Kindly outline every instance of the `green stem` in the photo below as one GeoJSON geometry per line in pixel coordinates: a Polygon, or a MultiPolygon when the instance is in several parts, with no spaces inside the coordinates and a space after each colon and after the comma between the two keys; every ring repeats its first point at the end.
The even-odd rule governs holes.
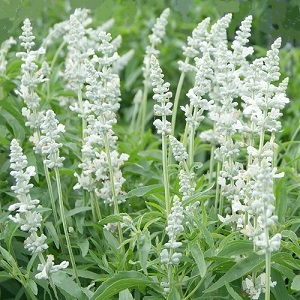
{"type": "Polygon", "coordinates": [[[101,211],[99,205],[99,201],[97,199],[94,191],[93,191],[90,193],[93,205],[92,204],[93,215],[95,220],[93,220],[97,222],[102,219],[101,211]]]}
{"type": "Polygon", "coordinates": [[[148,78],[145,78],[144,89],[143,93],[143,97],[141,111],[141,116],[139,116],[139,118],[141,121],[141,127],[140,127],[142,135],[143,136],[145,131],[146,123],[146,115],[147,107],[148,89],[148,78]]]}
{"type": "Polygon", "coordinates": [[[194,162],[194,141],[195,129],[193,125],[192,127],[190,127],[189,139],[188,148],[189,146],[188,159],[188,167],[191,168],[194,162]]]}
{"type": "Polygon", "coordinates": [[[209,175],[209,184],[212,183],[213,176],[214,160],[214,156],[215,146],[213,143],[211,146],[210,160],[209,175]]]}
{"type": "Polygon", "coordinates": [[[57,59],[60,52],[65,45],[67,43],[63,41],[60,45],[55,53],[55,54],[52,60],[50,68],[51,68],[52,71],[54,66],[54,65],[57,59]]]}
{"type": "MultiPolygon", "coordinates": [[[[162,137],[162,154],[163,172],[163,180],[165,195],[166,213],[167,218],[170,213],[170,204],[169,185],[169,181],[167,165],[168,161],[167,154],[167,137],[163,132],[162,137]]],[[[166,118],[164,115],[163,118],[166,118]]]]}
{"type": "Polygon", "coordinates": [[[143,94],[141,90],[138,90],[138,91],[135,96],[133,102],[134,105],[133,110],[132,116],[129,128],[130,128],[130,132],[132,132],[138,129],[139,123],[140,125],[141,120],[139,120],[138,111],[141,106],[143,94]]]}
{"type": "MultiPolygon", "coordinates": [[[[59,300],[58,295],[57,293],[55,284],[54,284],[52,279],[50,275],[49,277],[49,281],[51,288],[52,288],[56,299],[59,300]]],[[[38,254],[40,262],[41,262],[44,266],[46,262],[43,255],[41,254],[43,253],[40,253],[38,254]]]]}
{"type": "MultiPolygon", "coordinates": [[[[107,159],[109,168],[109,174],[112,192],[113,203],[114,207],[114,213],[115,215],[119,215],[119,209],[117,197],[115,187],[114,172],[111,158],[110,147],[109,143],[108,136],[107,134],[104,134],[104,138],[105,150],[107,155],[107,159]]],[[[123,242],[123,234],[120,222],[118,222],[118,226],[119,240],[121,246],[123,242]]],[[[122,246],[122,251],[123,252],[124,252],[123,249],[124,250],[122,246]]]]}
{"type": "Polygon", "coordinates": [[[216,188],[215,205],[215,213],[217,216],[219,202],[220,186],[217,181],[218,181],[218,177],[220,172],[221,167],[221,163],[222,162],[218,161],[217,165],[216,176],[216,180],[215,178],[216,184],[216,188]]]}
{"type": "MultiPolygon", "coordinates": [[[[79,106],[82,113],[83,114],[83,104],[82,95],[82,91],[79,87],[77,93],[77,94],[79,106]]],[[[85,130],[87,126],[87,122],[84,116],[82,115],[82,143],[84,142],[85,134],[85,130]]]]}
{"type": "Polygon", "coordinates": [[[201,280],[199,280],[197,284],[193,290],[185,297],[181,300],[187,300],[191,299],[191,297],[199,288],[203,282],[206,277],[202,277],[204,278],[201,278],[201,280]]]}
{"type": "Polygon", "coordinates": [[[54,169],[56,177],[57,186],[58,192],[58,196],[60,212],[62,222],[65,236],[68,250],[71,262],[73,268],[76,281],[79,286],[81,286],[78,276],[77,270],[73,253],[69,235],[68,231],[66,218],[63,200],[62,189],[60,179],[59,169],[56,166],[54,169]]]}
{"type": "MultiPolygon", "coordinates": [[[[59,237],[59,246],[64,252],[64,245],[62,241],[62,236],[59,224],[59,220],[57,212],[57,207],[55,201],[53,189],[50,177],[49,171],[45,164],[46,163],[43,163],[44,171],[47,183],[50,199],[51,204],[52,208],[52,213],[53,213],[56,230],[59,237]]],[[[44,156],[43,158],[43,162],[44,162],[46,158],[44,156]]]]}
{"type": "MultiPolygon", "coordinates": [[[[52,208],[52,212],[54,217],[55,226],[57,226],[58,231],[59,229],[58,223],[59,223],[58,219],[58,215],[57,213],[55,200],[52,186],[50,176],[49,171],[45,164],[43,164],[45,176],[46,178],[48,188],[50,200],[52,208]]],[[[45,161],[46,157],[43,157],[43,161],[45,161]]]]}
{"type": "MultiPolygon", "coordinates": [[[[182,140],[182,143],[186,148],[187,144],[187,139],[190,128],[190,125],[187,121],[186,124],[182,140]]],[[[193,104],[192,106],[191,104],[189,108],[190,112],[191,113],[192,113],[194,108],[193,104]]]]}
{"type": "MultiPolygon", "coordinates": [[[[171,135],[173,135],[174,137],[176,123],[177,113],[179,101],[180,96],[186,72],[182,71],[179,79],[174,100],[173,112],[171,122],[171,135]]],[[[188,56],[185,60],[184,64],[188,64],[189,60],[188,56]]]]}
{"type": "MultiPolygon", "coordinates": [[[[168,276],[168,284],[170,289],[174,286],[173,279],[174,279],[173,276],[173,268],[171,264],[169,264],[167,268],[169,269],[167,270],[168,276]]],[[[169,259],[171,259],[171,258],[174,253],[174,249],[170,249],[169,255],[169,259]]]]}
{"type": "MultiPolygon", "coordinates": [[[[270,293],[271,275],[271,253],[267,250],[265,257],[266,263],[266,283],[265,290],[266,288],[265,295],[265,300],[270,300],[270,293]]],[[[265,230],[269,231],[268,230],[267,227],[265,230]]]]}

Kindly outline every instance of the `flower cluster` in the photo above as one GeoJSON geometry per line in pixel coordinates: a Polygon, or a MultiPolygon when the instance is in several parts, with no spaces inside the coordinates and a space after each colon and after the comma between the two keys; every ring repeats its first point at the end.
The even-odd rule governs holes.
{"type": "Polygon", "coordinates": [[[62,163],[65,158],[59,156],[59,149],[62,145],[61,143],[57,143],[57,139],[60,137],[59,133],[65,132],[64,125],[60,124],[59,123],[54,112],[52,110],[48,110],[42,120],[40,127],[41,134],[39,138],[36,133],[32,139],[31,139],[35,145],[34,148],[35,152],[42,155],[45,166],[50,169],[58,168],[62,167],[62,163]]]}
{"type": "MultiPolygon", "coordinates": [[[[46,242],[47,237],[42,232],[39,236],[38,231],[41,231],[41,226],[43,219],[41,214],[37,211],[38,205],[41,202],[37,199],[32,199],[30,195],[30,191],[33,186],[34,185],[29,183],[31,177],[35,175],[35,168],[32,166],[28,166],[27,159],[22,150],[18,142],[14,139],[12,140],[10,149],[11,151],[10,156],[11,170],[12,168],[11,175],[16,179],[16,184],[12,188],[19,202],[9,206],[8,210],[12,212],[14,211],[18,212],[14,216],[10,215],[9,218],[14,222],[19,224],[21,230],[29,233],[29,235],[24,242],[24,247],[32,254],[40,254],[49,247],[46,242]]],[[[50,269],[51,269],[53,273],[68,266],[68,262],[64,261],[61,265],[57,266],[52,265],[50,269]]],[[[50,276],[49,272],[40,277],[40,273],[36,274],[37,279],[43,278],[48,279],[50,276]]],[[[39,265],[38,270],[41,270],[41,265],[39,265]]]]}
{"type": "Polygon", "coordinates": [[[281,236],[278,232],[273,238],[269,238],[269,230],[274,227],[277,221],[277,216],[273,214],[275,208],[274,204],[275,200],[273,189],[273,179],[281,176],[284,174],[275,174],[275,169],[273,170],[269,161],[265,157],[259,165],[255,163],[251,166],[249,166],[248,173],[252,176],[248,184],[248,205],[246,209],[250,217],[256,219],[256,227],[252,227],[250,223],[247,227],[247,234],[253,241],[259,251],[260,254],[270,253],[279,250],[281,236]]]}
{"type": "MultiPolygon", "coordinates": [[[[176,249],[182,246],[182,243],[177,240],[180,235],[184,230],[182,223],[184,217],[183,212],[183,208],[180,201],[179,197],[175,195],[173,199],[173,205],[171,209],[171,213],[168,215],[167,226],[165,230],[169,238],[168,242],[164,244],[165,248],[160,252],[161,263],[170,266],[178,264],[182,255],[182,254],[176,251],[176,249]]],[[[162,282],[163,287],[165,292],[170,292],[169,282],[162,282]]]]}
{"type": "Polygon", "coordinates": [[[152,33],[153,34],[149,35],[150,44],[146,49],[146,55],[150,56],[152,54],[156,56],[160,53],[159,52],[155,47],[162,42],[162,38],[164,37],[165,33],[165,29],[168,22],[167,20],[169,16],[170,12],[170,8],[166,8],[162,13],[157,19],[152,29],[152,33]]]}
{"type": "MultiPolygon", "coordinates": [[[[116,113],[120,105],[120,84],[118,75],[112,73],[112,65],[118,58],[115,46],[109,33],[101,32],[99,34],[100,44],[98,49],[102,54],[102,58],[94,55],[91,61],[86,60],[85,65],[87,74],[86,79],[87,84],[86,89],[86,95],[90,101],[85,101],[87,126],[82,148],[83,160],[79,166],[82,170],[81,174],[74,174],[78,179],[78,184],[74,185],[74,189],[83,188],[91,192],[92,191],[106,203],[111,205],[113,201],[112,189],[114,189],[117,197],[123,193],[121,188],[125,180],[122,176],[120,168],[128,158],[127,154],[119,154],[116,150],[116,142],[117,138],[114,134],[112,128],[116,122],[116,113]],[[111,181],[110,168],[112,168],[114,184],[111,181]],[[98,72],[93,64],[98,64],[100,68],[98,72]],[[101,187],[97,186],[101,182],[101,187]]],[[[119,202],[123,201],[120,197],[119,202]]]]}
{"type": "Polygon", "coordinates": [[[16,44],[16,40],[14,38],[10,37],[10,38],[6,40],[1,44],[0,49],[0,74],[4,75],[6,71],[7,62],[6,57],[7,54],[12,45],[16,44]]]}
{"type": "Polygon", "coordinates": [[[94,50],[90,46],[86,35],[87,31],[86,27],[92,22],[92,19],[88,17],[88,9],[76,9],[74,13],[70,16],[68,32],[64,37],[64,41],[68,44],[68,50],[66,60],[66,67],[65,71],[63,75],[67,82],[66,86],[70,89],[76,91],[81,90],[85,81],[86,73],[85,68],[83,62],[88,56],[93,54],[94,50]]]}
{"type": "MultiPolygon", "coordinates": [[[[32,32],[31,24],[29,19],[25,19],[24,24],[22,27],[23,32],[21,36],[19,37],[21,41],[21,45],[25,50],[25,52],[20,52],[16,53],[16,56],[21,58],[23,61],[22,67],[21,65],[22,73],[21,84],[19,90],[15,92],[22,97],[27,107],[22,109],[22,113],[27,119],[26,126],[28,126],[32,129],[36,129],[39,127],[40,123],[41,116],[37,113],[37,109],[39,105],[40,99],[39,95],[35,91],[38,85],[39,84],[44,82],[48,79],[45,78],[42,70],[38,68],[37,64],[35,62],[38,56],[45,53],[45,48],[40,48],[35,51],[31,49],[35,45],[34,41],[35,37],[32,32]]],[[[45,70],[45,63],[44,68],[45,70]]]]}
{"type": "Polygon", "coordinates": [[[198,56],[199,55],[201,50],[200,50],[202,43],[206,41],[208,35],[208,31],[207,30],[210,23],[210,18],[206,18],[193,30],[192,35],[187,38],[187,45],[186,45],[182,47],[183,51],[183,54],[186,58],[185,62],[181,61],[178,62],[179,68],[179,70],[184,72],[189,71],[193,71],[197,68],[189,64],[189,60],[194,58],[198,56]]]}
{"type": "Polygon", "coordinates": [[[177,140],[174,136],[170,135],[169,137],[170,141],[170,143],[173,155],[176,161],[180,163],[180,162],[184,162],[187,159],[188,155],[185,148],[184,147],[182,143],[177,140]]]}
{"type": "MultiPolygon", "coordinates": [[[[220,189],[221,196],[216,195],[216,205],[220,204],[218,210],[222,213],[224,197],[231,202],[232,216],[223,217],[219,216],[219,219],[225,222],[234,222],[233,229],[238,229],[252,240],[254,244],[254,250],[261,254],[269,255],[280,248],[280,233],[270,237],[270,231],[276,224],[278,218],[274,214],[274,208],[275,197],[273,191],[273,179],[283,174],[277,174],[273,164],[276,146],[275,139],[275,133],[281,129],[280,116],[282,115],[280,111],[289,101],[285,94],[288,80],[284,79],[278,86],[273,83],[279,81],[279,49],[281,42],[280,38],[275,41],[265,57],[256,59],[251,64],[247,59],[253,52],[253,47],[246,46],[250,36],[252,16],[248,16],[242,23],[229,50],[226,35],[226,31],[232,15],[227,15],[213,25],[205,41],[201,43],[200,47],[206,62],[210,62],[210,73],[206,71],[209,88],[205,91],[205,95],[214,100],[208,107],[208,117],[213,123],[213,130],[199,134],[201,138],[208,141],[217,147],[214,152],[214,157],[218,162],[219,170],[216,176],[220,189]],[[240,153],[245,153],[248,157],[247,162],[239,161],[240,153]]],[[[195,93],[189,92],[193,97],[195,93]]]]}
{"type": "Polygon", "coordinates": [[[172,93],[168,90],[170,85],[168,82],[164,82],[163,78],[164,76],[158,62],[157,58],[152,54],[150,63],[151,67],[151,71],[150,78],[152,83],[154,95],[153,98],[155,100],[160,104],[154,104],[154,114],[157,116],[161,116],[163,120],[157,119],[153,123],[157,130],[158,134],[164,135],[169,135],[171,132],[171,122],[167,121],[166,117],[172,115],[172,103],[168,99],[172,97],[172,93]]]}
{"type": "Polygon", "coordinates": [[[54,262],[54,256],[52,255],[47,255],[47,261],[44,263],[40,264],[39,263],[37,269],[41,272],[37,274],[34,276],[38,279],[49,279],[53,273],[54,273],[60,270],[67,268],[70,262],[64,261],[58,265],[54,265],[53,260],[54,262]]]}
{"type": "MultiPolygon", "coordinates": [[[[251,276],[248,276],[242,283],[244,291],[247,293],[252,300],[258,300],[261,293],[265,293],[266,279],[266,275],[265,273],[261,273],[255,280],[255,282],[253,282],[253,280],[251,276]]],[[[273,287],[275,287],[277,283],[278,282],[271,282],[270,286],[273,287]]]]}
{"type": "Polygon", "coordinates": [[[148,81],[150,73],[150,60],[152,55],[158,56],[159,54],[159,50],[155,48],[158,45],[162,42],[162,38],[164,37],[165,33],[165,28],[167,24],[167,20],[170,13],[170,9],[168,8],[166,9],[165,9],[157,20],[152,29],[152,33],[149,37],[150,43],[151,44],[146,47],[146,54],[144,58],[143,74],[146,82],[146,85],[148,85],[148,81]]]}

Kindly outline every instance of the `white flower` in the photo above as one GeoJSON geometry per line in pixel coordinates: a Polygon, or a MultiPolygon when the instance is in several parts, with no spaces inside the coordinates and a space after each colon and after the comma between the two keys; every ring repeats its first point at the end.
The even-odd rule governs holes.
{"type": "Polygon", "coordinates": [[[7,63],[6,56],[10,48],[13,44],[16,44],[16,40],[14,38],[10,37],[10,38],[6,40],[1,44],[0,49],[0,74],[5,74],[7,63]]]}
{"type": "Polygon", "coordinates": [[[156,119],[153,123],[157,130],[158,134],[167,135],[171,133],[171,123],[166,120],[166,116],[173,114],[171,110],[172,104],[169,103],[169,98],[171,98],[173,93],[169,92],[169,82],[164,83],[163,77],[164,77],[158,61],[156,57],[152,54],[150,63],[151,69],[150,79],[152,83],[153,89],[154,94],[153,99],[157,101],[159,104],[154,106],[154,111],[155,115],[161,116],[163,119],[156,119]]]}
{"type": "Polygon", "coordinates": [[[192,37],[189,36],[187,39],[187,46],[182,47],[184,51],[183,53],[186,57],[193,58],[199,54],[201,45],[202,42],[205,41],[208,35],[207,29],[209,25],[210,21],[210,18],[206,18],[200,23],[199,23],[192,33],[192,37]]]}
{"type": "Polygon", "coordinates": [[[38,230],[41,226],[42,220],[42,215],[39,213],[35,211],[31,211],[25,210],[27,211],[23,211],[24,213],[22,217],[21,214],[17,213],[14,217],[10,216],[9,215],[10,220],[11,220],[16,223],[19,223],[20,227],[22,231],[34,232],[38,230]]]}
{"type": "Polygon", "coordinates": [[[196,184],[194,180],[195,175],[193,172],[189,172],[189,173],[184,170],[180,170],[179,175],[179,183],[180,187],[179,191],[182,195],[182,200],[184,201],[194,194],[196,184]]]}
{"type": "MultiPolygon", "coordinates": [[[[241,282],[244,290],[249,296],[252,300],[258,300],[260,295],[260,294],[265,293],[266,281],[266,275],[265,273],[261,273],[255,280],[255,282],[253,282],[253,280],[251,276],[250,276],[241,282]]],[[[275,287],[277,282],[272,282],[271,280],[270,285],[271,287],[275,287]]]]}
{"type": "Polygon", "coordinates": [[[35,278],[40,279],[47,279],[51,278],[51,275],[59,270],[61,270],[67,268],[70,262],[64,261],[58,265],[54,265],[53,260],[54,262],[54,256],[52,255],[47,255],[47,261],[43,264],[39,264],[37,268],[41,272],[35,275],[35,278]]]}
{"type": "Polygon", "coordinates": [[[177,140],[174,136],[170,135],[169,137],[172,150],[173,154],[174,157],[176,161],[181,162],[185,161],[187,159],[188,155],[185,148],[184,147],[182,143],[177,140]]]}
{"type": "Polygon", "coordinates": [[[64,125],[60,124],[56,118],[55,114],[52,110],[48,110],[45,115],[44,119],[40,127],[42,135],[38,143],[35,148],[35,151],[40,152],[44,158],[44,163],[48,168],[52,169],[57,167],[61,167],[63,162],[65,158],[59,156],[59,149],[63,144],[55,142],[60,136],[60,132],[65,132],[64,125]]]}
{"type": "Polygon", "coordinates": [[[48,248],[48,246],[46,243],[46,241],[47,237],[43,234],[40,236],[38,236],[36,232],[32,232],[30,236],[24,241],[24,248],[28,250],[32,254],[36,253],[38,254],[42,252],[48,248]]]}
{"type": "Polygon", "coordinates": [[[176,242],[176,238],[184,231],[184,229],[182,225],[182,221],[184,217],[183,214],[183,210],[179,197],[175,195],[173,199],[173,206],[172,206],[170,214],[168,216],[168,224],[166,228],[166,231],[169,237],[169,242],[164,245],[168,248],[177,248],[181,246],[183,244],[180,242],[176,242]]]}
{"type": "Polygon", "coordinates": [[[248,39],[251,35],[252,16],[250,15],[243,20],[239,29],[236,33],[236,35],[231,47],[234,51],[233,56],[237,65],[242,65],[242,66],[246,64],[245,58],[253,53],[253,47],[245,47],[245,46],[249,41],[249,39],[248,39]]]}
{"type": "Polygon", "coordinates": [[[165,28],[167,24],[167,19],[170,13],[170,9],[168,8],[166,8],[162,13],[159,18],[156,19],[156,23],[154,25],[152,29],[152,33],[153,34],[149,35],[149,39],[152,46],[153,47],[162,42],[162,39],[165,34],[165,28]]]}
{"type": "Polygon", "coordinates": [[[22,35],[18,38],[22,41],[21,45],[28,53],[31,49],[33,45],[34,47],[35,43],[32,41],[36,38],[35,37],[32,32],[32,29],[30,20],[27,18],[26,20],[25,18],[22,28],[22,35]]]}

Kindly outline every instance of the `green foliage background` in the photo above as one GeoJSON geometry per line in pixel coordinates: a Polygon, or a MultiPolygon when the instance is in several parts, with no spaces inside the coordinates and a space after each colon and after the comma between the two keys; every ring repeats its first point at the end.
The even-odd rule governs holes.
{"type": "MultiPolygon", "coordinates": [[[[160,62],[166,78],[171,84],[171,89],[174,94],[179,75],[177,62],[182,58],[182,46],[195,26],[207,16],[211,17],[213,23],[226,13],[233,12],[233,20],[229,29],[229,37],[233,37],[235,31],[243,19],[249,14],[253,14],[253,28],[250,43],[255,46],[255,50],[258,56],[263,56],[272,43],[278,36],[282,36],[281,65],[282,78],[288,76],[290,81],[287,93],[291,101],[283,113],[283,129],[277,138],[282,141],[279,148],[279,166],[286,175],[276,186],[276,197],[280,206],[276,208],[280,223],[290,230],[286,230],[285,240],[294,240],[298,248],[298,238],[291,233],[298,234],[299,228],[297,221],[293,224],[293,217],[298,218],[300,209],[299,183],[300,161],[299,133],[300,107],[300,48],[300,2],[296,0],[267,0],[242,1],[206,0],[155,0],[149,1],[135,0],[72,0],[68,1],[54,0],[0,0],[0,43],[12,35],[16,37],[21,33],[20,27],[25,18],[30,18],[37,38],[36,44],[40,45],[49,28],[58,22],[68,19],[70,14],[78,7],[85,7],[92,10],[94,26],[99,25],[110,18],[115,18],[115,24],[111,31],[113,38],[120,34],[123,39],[120,55],[131,49],[135,49],[135,55],[121,75],[122,91],[122,98],[119,122],[116,131],[121,138],[119,144],[120,152],[131,150],[131,164],[124,167],[127,177],[126,190],[130,191],[128,213],[145,210],[145,203],[136,201],[138,197],[148,197],[161,191],[163,187],[154,185],[160,180],[155,164],[159,161],[157,151],[158,140],[149,133],[137,149],[138,137],[128,136],[126,129],[130,120],[133,96],[142,85],[143,79],[141,68],[150,30],[155,20],[166,7],[170,7],[171,14],[163,43],[160,47],[160,62]],[[153,186],[147,190],[133,190],[141,177],[146,186],[153,186]],[[144,152],[141,158],[136,154],[140,151],[144,152]],[[65,10],[66,3],[70,9],[65,10]],[[135,169],[139,166],[140,170],[135,169]]],[[[9,164],[8,160],[9,142],[14,136],[23,142],[26,154],[33,165],[40,164],[30,152],[32,147],[26,139],[30,134],[20,113],[22,104],[12,97],[12,92],[16,85],[13,73],[20,68],[20,61],[15,61],[15,56],[9,55],[8,80],[4,79],[0,82],[0,106],[2,117],[0,123],[0,197],[6,201],[1,203],[4,213],[1,217],[1,227],[7,215],[6,207],[10,200],[12,180],[9,176],[9,164]]],[[[66,136],[64,155],[68,157],[65,168],[62,172],[66,186],[66,194],[71,195],[70,200],[73,201],[72,180],[73,172],[77,165],[75,154],[79,155],[78,145],[72,144],[73,132],[69,132],[66,136]]],[[[278,271],[287,270],[282,266],[291,265],[290,269],[297,270],[298,266],[288,253],[277,253],[274,259],[279,266],[274,275],[286,289],[278,271]]],[[[225,264],[216,261],[214,266],[215,270],[229,270],[234,263],[229,257],[225,264]]],[[[193,83],[193,78],[187,78],[182,93],[181,106],[187,101],[185,94],[193,83]]],[[[245,247],[245,253],[252,252],[252,246],[246,243],[238,245],[231,243],[235,251],[240,251],[239,245],[245,247]]],[[[75,222],[79,232],[84,227],[81,216],[75,216],[75,222]]],[[[96,226],[89,234],[101,245],[96,226]]],[[[51,105],[59,115],[61,109],[55,101],[56,89],[53,93],[54,101],[51,105]]],[[[124,279],[121,274],[106,284],[118,284],[124,279]]],[[[184,120],[181,113],[177,133],[182,132],[184,120]]],[[[242,276],[248,272],[248,265],[244,264],[238,275],[242,276]]],[[[227,294],[224,282],[230,280],[231,272],[223,279],[223,294],[227,294]]],[[[146,215],[145,220],[150,222],[155,216],[156,211],[146,215]]],[[[221,227],[215,234],[219,236],[229,234],[221,227]]],[[[80,251],[84,250],[86,240],[79,240],[80,251]]],[[[135,273],[131,273],[132,280],[144,280],[135,273]]],[[[223,250],[231,247],[224,237],[223,250]]],[[[4,237],[16,228],[5,228],[4,237]]],[[[148,230],[138,233],[137,241],[141,235],[147,236],[148,230]]],[[[60,94],[62,88],[58,82],[55,86],[60,94]]],[[[69,121],[67,116],[61,116],[61,122],[69,121]]],[[[114,244],[113,237],[105,236],[110,243],[114,244]]],[[[288,242],[284,242],[285,251],[291,246],[288,242]]],[[[36,195],[45,191],[35,188],[36,195]]],[[[257,266],[261,263],[257,258],[253,263],[257,266]]],[[[18,242],[14,247],[22,248],[22,244],[18,242]]],[[[54,49],[50,49],[49,57],[53,56],[54,49]]],[[[288,295],[283,293],[279,298],[283,299],[288,295]]],[[[20,50],[19,44],[12,50],[20,50]]],[[[115,248],[115,256],[118,257],[118,252],[115,248]]],[[[18,256],[23,257],[22,249],[18,256]]],[[[93,266],[95,261],[89,257],[93,266]]],[[[200,243],[205,244],[204,238],[200,243]]],[[[149,114],[149,121],[153,115],[149,114]]],[[[205,162],[205,157],[200,159],[205,162]]],[[[291,247],[291,252],[296,251],[291,247]]],[[[19,285],[15,284],[17,290],[19,285]]]]}

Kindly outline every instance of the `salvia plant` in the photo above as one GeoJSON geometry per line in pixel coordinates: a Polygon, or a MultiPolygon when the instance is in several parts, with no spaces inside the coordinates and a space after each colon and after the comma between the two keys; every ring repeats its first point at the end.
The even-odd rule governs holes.
{"type": "Polygon", "coordinates": [[[1,184],[1,216],[0,273],[1,299],[143,299],[147,300],[230,299],[300,299],[300,249],[298,237],[299,218],[287,216],[293,209],[291,192],[300,181],[294,173],[295,186],[286,188],[290,172],[289,161],[284,155],[294,146],[287,142],[284,147],[279,138],[286,106],[290,101],[286,95],[289,80],[280,74],[280,57],[281,37],[275,39],[266,53],[257,52],[258,46],[250,46],[252,16],[246,16],[232,38],[227,34],[233,15],[227,14],[214,23],[208,18],[203,19],[182,44],[182,53],[178,63],[177,85],[167,78],[168,65],[161,64],[165,37],[172,12],[168,8],[155,20],[140,61],[141,87],[138,80],[131,83],[136,93],[129,108],[123,110],[123,71],[133,62],[135,49],[123,52],[121,36],[113,36],[109,31],[115,25],[112,19],[96,28],[91,11],[77,8],[69,19],[53,25],[40,43],[36,41],[35,30],[29,19],[24,20],[19,38],[9,38],[0,47],[0,80],[6,90],[1,103],[1,113],[5,127],[1,136],[4,151],[9,154],[2,170],[8,176],[1,184]]]}

